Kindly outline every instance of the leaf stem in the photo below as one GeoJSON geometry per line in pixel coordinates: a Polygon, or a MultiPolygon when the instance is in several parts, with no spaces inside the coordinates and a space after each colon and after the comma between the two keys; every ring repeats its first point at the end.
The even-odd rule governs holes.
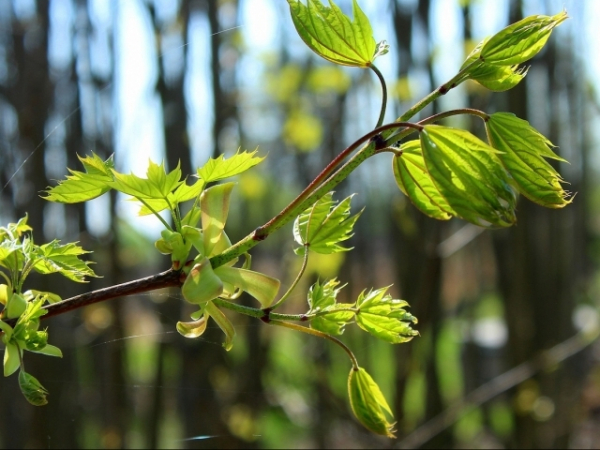
{"type": "Polygon", "coordinates": [[[269,307],[270,310],[274,310],[278,307],[288,298],[291,293],[295,288],[303,275],[307,266],[308,258],[309,253],[308,246],[305,246],[305,252],[302,265],[300,270],[295,279],[291,285],[278,301],[273,304],[269,307]]]}
{"type": "MultiPolygon", "coordinates": [[[[463,114],[468,114],[477,116],[485,120],[489,119],[489,115],[480,110],[469,108],[460,108],[439,113],[428,117],[416,123],[422,126],[428,124],[434,123],[451,116],[463,114]]],[[[397,142],[414,132],[414,128],[410,128],[399,133],[393,135],[385,140],[385,145],[389,147],[394,145],[397,142]]],[[[387,151],[387,149],[383,149],[379,152],[387,151]]]]}
{"type": "Polygon", "coordinates": [[[212,300],[215,305],[250,317],[256,318],[268,323],[272,320],[285,321],[306,321],[310,319],[304,314],[284,314],[271,312],[271,308],[261,309],[243,305],[221,298],[216,298],[212,300]]]}
{"type": "MultiPolygon", "coordinates": [[[[169,224],[163,219],[161,215],[157,212],[146,202],[142,199],[138,197],[134,197],[135,199],[139,201],[151,211],[163,224],[167,230],[172,231],[173,231],[169,224]]],[[[173,213],[171,210],[171,214],[173,215],[173,213]]]]}
{"type": "Polygon", "coordinates": [[[387,99],[388,95],[386,82],[382,74],[379,70],[374,64],[370,64],[368,67],[376,74],[381,84],[382,90],[382,103],[379,117],[375,128],[379,128],[383,123],[384,118],[387,106],[387,99]]]}
{"type": "Polygon", "coordinates": [[[358,370],[359,368],[358,362],[355,356],[351,350],[340,340],[330,335],[317,330],[299,325],[293,323],[273,320],[268,323],[275,325],[280,326],[298,331],[315,336],[327,339],[333,342],[342,348],[348,355],[351,361],[354,370],[358,370]]]}

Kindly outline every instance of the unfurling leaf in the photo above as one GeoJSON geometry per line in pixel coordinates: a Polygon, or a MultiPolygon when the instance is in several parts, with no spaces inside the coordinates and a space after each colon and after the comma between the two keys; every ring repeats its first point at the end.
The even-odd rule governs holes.
{"type": "Polygon", "coordinates": [[[224,333],[226,338],[225,343],[224,341],[223,346],[227,352],[233,347],[233,340],[236,334],[235,330],[232,324],[222,311],[212,302],[208,302],[205,307],[205,312],[210,315],[224,333]]]}
{"type": "Polygon", "coordinates": [[[80,247],[75,243],[69,243],[62,246],[57,239],[51,242],[40,246],[35,246],[35,250],[32,253],[32,259],[34,260],[33,269],[42,274],[59,273],[71,280],[82,283],[86,282],[86,277],[98,277],[89,266],[91,262],[80,259],[80,256],[89,252],[80,247]]]}
{"type": "Polygon", "coordinates": [[[440,220],[448,220],[456,214],[442,195],[433,182],[426,168],[421,149],[421,145],[419,140],[413,140],[402,144],[401,148],[402,154],[395,155],[393,159],[393,168],[396,181],[401,191],[406,195],[419,210],[430,217],[440,220]]]}
{"type": "Polygon", "coordinates": [[[517,64],[513,65],[499,65],[482,61],[480,59],[482,47],[488,42],[489,38],[479,43],[469,55],[461,67],[461,70],[470,66],[467,77],[479,83],[487,89],[498,92],[508,90],[514,87],[527,75],[527,68],[520,68],[517,64]]]}
{"type": "Polygon", "coordinates": [[[219,277],[215,274],[208,258],[204,257],[201,261],[193,266],[182,287],[182,294],[188,302],[202,306],[217,297],[223,293],[223,284],[219,277]]]}
{"type": "Polygon", "coordinates": [[[48,356],[58,357],[61,358],[63,357],[62,352],[58,347],[48,344],[47,344],[41,348],[34,350],[28,349],[28,351],[30,351],[48,356]]]}
{"type": "Polygon", "coordinates": [[[21,350],[19,348],[15,343],[11,342],[5,342],[5,347],[3,363],[4,373],[5,377],[12,375],[15,371],[19,369],[21,362],[20,354],[21,350]]]}
{"type": "Polygon", "coordinates": [[[564,11],[553,16],[538,15],[527,17],[505,28],[490,38],[483,46],[481,50],[481,58],[484,62],[499,65],[511,66],[516,64],[520,64],[532,58],[543,48],[550,36],[554,28],[568,18],[567,13],[564,11]]]}
{"type": "Polygon", "coordinates": [[[368,293],[362,292],[357,301],[356,307],[358,311],[356,314],[356,321],[359,327],[376,337],[385,341],[396,344],[408,342],[414,337],[418,335],[418,332],[412,329],[411,325],[417,323],[417,319],[404,309],[409,305],[406,301],[395,299],[385,292],[389,289],[387,287],[369,291],[368,293]]]}
{"type": "Polygon", "coordinates": [[[499,156],[516,183],[519,191],[526,197],[539,205],[551,208],[561,208],[571,203],[572,199],[568,199],[570,194],[561,185],[564,181],[560,175],[544,158],[554,159],[560,161],[565,161],[552,151],[552,143],[527,122],[509,113],[495,113],[490,116],[486,123],[486,127],[491,145],[502,152],[499,156]]]}
{"type": "Polygon", "coordinates": [[[390,438],[395,438],[394,429],[395,423],[390,423],[387,418],[386,414],[393,419],[393,414],[380,389],[370,375],[362,368],[352,368],[348,380],[348,387],[350,403],[353,412],[357,419],[369,430],[377,434],[386,436],[390,438]]]}
{"type": "Polygon", "coordinates": [[[345,285],[338,288],[339,280],[333,279],[321,285],[319,281],[311,287],[308,294],[308,301],[310,309],[307,315],[316,315],[310,322],[310,327],[331,335],[339,335],[343,334],[345,325],[349,323],[354,317],[355,313],[350,309],[355,306],[352,304],[338,304],[336,301],[337,294],[345,285]]]}
{"type": "Polygon", "coordinates": [[[16,293],[13,293],[7,305],[6,312],[7,318],[11,319],[14,318],[18,318],[25,311],[27,306],[27,302],[25,298],[21,295],[16,293]]]}
{"type": "Polygon", "coordinates": [[[22,370],[21,370],[18,378],[21,391],[30,404],[37,406],[42,406],[48,403],[46,396],[48,395],[48,391],[44,388],[36,378],[22,370]]]}
{"type": "Polygon", "coordinates": [[[205,312],[200,319],[190,322],[184,322],[178,321],[176,327],[177,331],[183,336],[187,338],[196,338],[202,335],[205,331],[207,327],[208,316],[205,312]]]}
{"type": "Polygon", "coordinates": [[[269,307],[277,295],[280,285],[279,280],[258,272],[235,267],[231,267],[224,265],[215,269],[215,274],[220,278],[223,283],[228,283],[233,286],[246,292],[258,300],[263,308],[269,307]]]}
{"type": "Polygon", "coordinates": [[[323,5],[320,0],[311,0],[305,5],[299,0],[288,0],[293,22],[298,33],[308,47],[320,56],[331,62],[342,65],[365,68],[371,64],[377,55],[385,53],[385,44],[377,48],[370,23],[368,19],[360,8],[355,0],[353,0],[353,20],[343,14],[340,8],[330,0],[329,7],[323,5]]]}
{"type": "Polygon", "coordinates": [[[517,195],[511,186],[509,176],[498,156],[499,152],[467,131],[435,125],[426,125],[420,133],[421,146],[426,167],[429,174],[435,185],[458,217],[480,226],[489,227],[507,227],[516,223],[515,208],[517,195]]]}
{"type": "Polygon", "coordinates": [[[303,255],[307,248],[318,253],[327,254],[351,250],[339,244],[353,236],[352,230],[362,211],[350,217],[350,205],[352,196],[348,197],[338,204],[332,199],[333,193],[331,192],[324,196],[311,207],[306,210],[295,219],[293,232],[296,242],[303,246],[295,250],[298,255],[303,255]]]}
{"type": "Polygon", "coordinates": [[[253,167],[263,161],[266,157],[260,157],[256,156],[257,150],[251,152],[245,151],[241,153],[238,152],[229,158],[226,158],[222,155],[215,159],[211,158],[203,167],[199,168],[197,172],[199,177],[206,183],[212,182],[231,177],[242,173],[253,167]]]}
{"type": "Polygon", "coordinates": [[[74,171],[69,169],[71,175],[67,176],[65,180],[59,182],[57,186],[48,188],[45,199],[51,201],[63,203],[77,203],[87,201],[98,197],[111,189],[110,183],[113,181],[113,173],[114,163],[111,156],[106,161],[102,161],[96,154],[92,153],[92,155],[84,158],[78,157],[87,172],[74,171]]]}
{"type": "Polygon", "coordinates": [[[235,184],[230,182],[213,186],[202,192],[201,199],[201,215],[205,255],[209,257],[213,256],[215,247],[222,240],[224,233],[224,227],[228,216],[230,195],[235,184]]]}

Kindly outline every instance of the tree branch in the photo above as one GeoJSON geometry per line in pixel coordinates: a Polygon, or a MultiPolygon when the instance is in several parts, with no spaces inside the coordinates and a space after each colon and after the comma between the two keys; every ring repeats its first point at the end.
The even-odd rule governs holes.
{"type": "MultiPolygon", "coordinates": [[[[150,291],[168,287],[181,287],[185,278],[185,274],[181,271],[170,269],[165,272],[113,286],[96,290],[72,297],[56,303],[44,306],[43,307],[48,313],[40,318],[44,319],[99,302],[116,298],[150,291]]],[[[14,328],[17,319],[13,319],[4,321],[14,328]]]]}

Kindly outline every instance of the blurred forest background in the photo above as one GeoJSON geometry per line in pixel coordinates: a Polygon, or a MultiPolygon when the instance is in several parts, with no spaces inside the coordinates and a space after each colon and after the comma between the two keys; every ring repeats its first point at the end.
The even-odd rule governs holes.
{"type": "MultiPolygon", "coordinates": [[[[348,254],[312,258],[307,277],[286,307],[289,312],[305,312],[305,291],[315,279],[335,276],[348,285],[341,293],[354,300],[363,288],[391,285],[394,296],[408,300],[422,336],[407,344],[392,347],[350,327],[343,337],[381,386],[397,417],[398,439],[388,440],[370,435],[351,417],[345,391],[349,363],[345,355],[329,343],[241,317],[233,317],[239,335],[230,354],[221,349],[222,334],[213,328],[198,340],[187,340],[175,333],[175,323],[191,312],[176,290],[114,300],[47,320],[51,343],[63,349],[63,360],[27,354],[27,369],[50,390],[49,405],[35,408],[24,401],[13,375],[0,383],[0,445],[5,448],[41,447],[94,448],[186,447],[193,448],[597,448],[600,444],[600,345],[595,340],[598,335],[599,193],[595,168],[599,107],[592,73],[582,60],[599,41],[586,35],[592,0],[566,3],[571,18],[553,34],[546,49],[534,59],[526,80],[510,92],[495,94],[467,82],[424,112],[461,107],[515,112],[549,137],[570,164],[559,168],[577,196],[571,206],[554,212],[520,199],[517,227],[489,232],[456,220],[440,223],[419,214],[395,186],[388,154],[369,161],[338,189],[338,198],[356,191],[355,208],[366,205],[348,254]]],[[[258,147],[267,162],[239,178],[228,226],[232,240],[241,238],[278,212],[330,159],[376,123],[381,91],[371,72],[337,68],[311,55],[296,35],[284,0],[0,0],[0,221],[3,225],[28,213],[38,244],[55,238],[79,242],[94,253],[95,269],[103,277],[83,286],[65,282],[58,277],[32,278],[29,287],[58,292],[63,298],[167,269],[170,262],[153,248],[157,227],[135,217],[135,209],[121,198],[110,194],[86,205],[63,206],[43,201],[38,194],[73,168],[80,169],[77,156],[94,152],[105,158],[114,153],[118,169],[144,174],[149,156],[191,174],[210,157],[258,147]]],[[[388,39],[392,52],[379,60],[391,91],[389,121],[454,74],[475,42],[526,15],[559,13],[565,2],[476,0],[363,0],[361,5],[371,20],[378,40],[388,39]]],[[[301,263],[292,253],[291,227],[286,227],[253,251],[255,267],[290,284],[301,263]]],[[[461,119],[450,124],[482,132],[475,121],[461,119]]],[[[351,1],[338,0],[349,14],[351,1]]]]}

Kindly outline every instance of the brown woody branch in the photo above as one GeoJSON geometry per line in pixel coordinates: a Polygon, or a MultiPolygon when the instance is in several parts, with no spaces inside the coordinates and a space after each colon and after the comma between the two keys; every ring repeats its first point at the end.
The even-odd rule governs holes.
{"type": "MultiPolygon", "coordinates": [[[[181,271],[170,269],[165,272],[113,286],[96,290],[72,297],[56,303],[44,306],[44,308],[48,313],[40,318],[44,319],[99,302],[125,296],[146,292],[168,287],[181,287],[185,278],[185,274],[181,271]]],[[[5,320],[10,325],[14,327],[17,319],[5,320]]]]}

